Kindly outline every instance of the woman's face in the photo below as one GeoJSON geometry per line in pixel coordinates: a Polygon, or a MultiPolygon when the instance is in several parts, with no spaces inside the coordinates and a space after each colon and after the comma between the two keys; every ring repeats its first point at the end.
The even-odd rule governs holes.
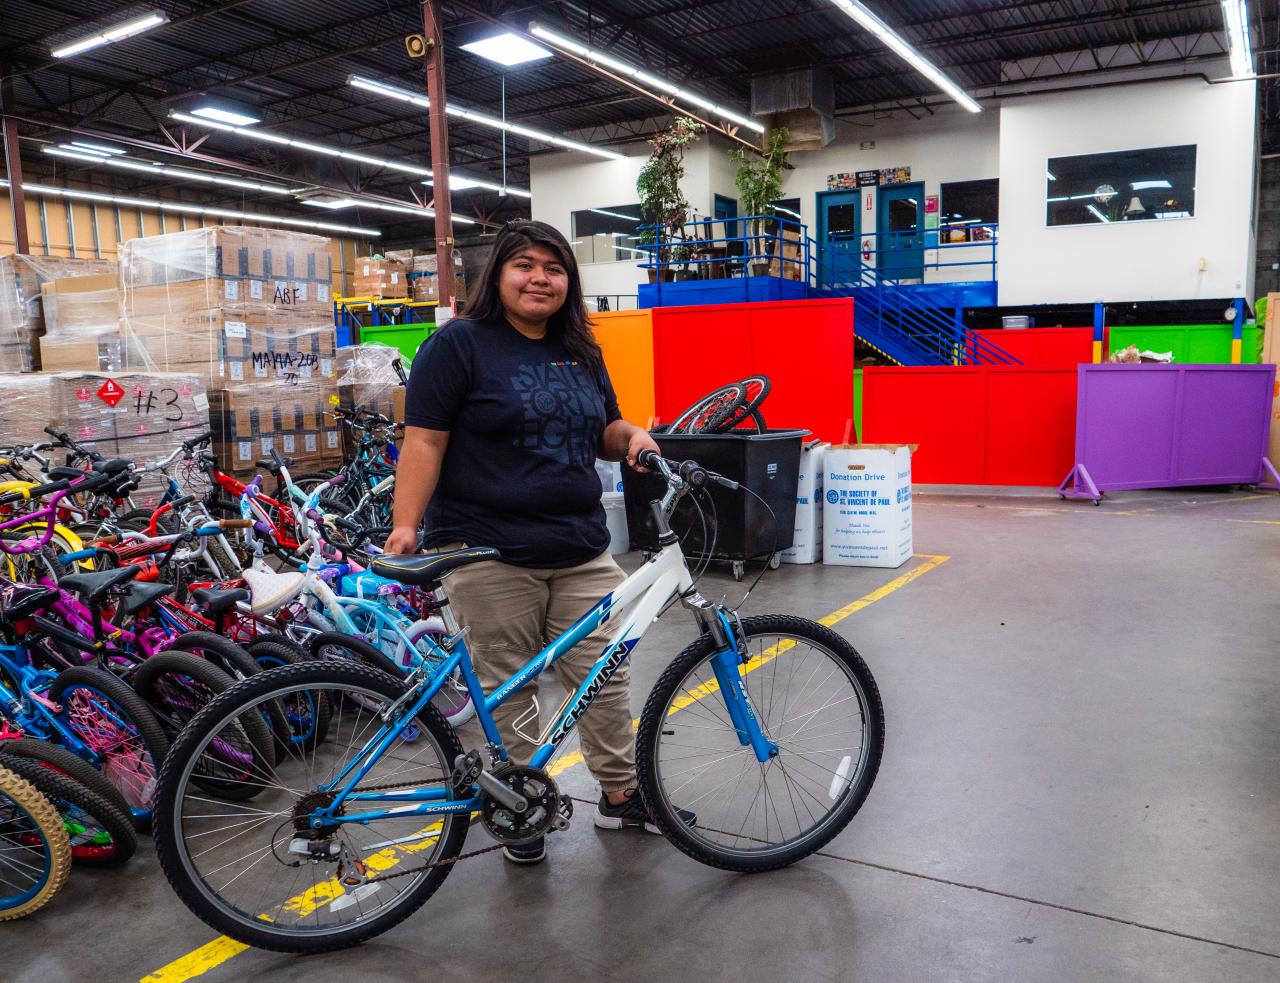
{"type": "Polygon", "coordinates": [[[503,264],[499,280],[500,299],[508,314],[523,321],[537,323],[544,322],[562,307],[567,297],[569,286],[568,271],[553,252],[541,246],[527,245],[503,264]]]}

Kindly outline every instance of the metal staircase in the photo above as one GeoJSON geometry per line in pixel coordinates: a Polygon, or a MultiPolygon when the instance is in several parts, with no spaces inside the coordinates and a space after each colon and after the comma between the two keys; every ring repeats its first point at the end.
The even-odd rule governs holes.
{"type": "MultiPolygon", "coordinates": [[[[833,267],[816,259],[823,254],[812,241],[810,247],[821,286],[810,288],[815,296],[854,298],[855,333],[859,340],[900,365],[1022,365],[1020,360],[974,333],[967,335],[957,313],[961,306],[958,286],[956,303],[951,310],[921,305],[912,295],[911,290],[894,280],[883,277],[871,266],[860,261],[838,264],[843,271],[856,270],[855,274],[837,273],[833,267]]],[[[832,244],[828,244],[827,255],[832,255],[832,244]]]]}

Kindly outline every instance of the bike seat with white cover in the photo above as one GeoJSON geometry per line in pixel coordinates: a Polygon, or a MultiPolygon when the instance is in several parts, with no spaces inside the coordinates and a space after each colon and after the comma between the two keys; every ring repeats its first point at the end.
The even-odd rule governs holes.
{"type": "Polygon", "coordinates": [[[242,577],[250,593],[251,609],[254,614],[269,614],[295,598],[302,591],[306,578],[302,572],[290,572],[280,573],[251,569],[242,572],[242,577]]]}

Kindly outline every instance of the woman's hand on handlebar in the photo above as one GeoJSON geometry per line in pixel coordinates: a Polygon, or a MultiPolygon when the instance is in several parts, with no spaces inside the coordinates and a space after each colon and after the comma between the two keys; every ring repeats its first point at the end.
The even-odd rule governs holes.
{"type": "Polygon", "coordinates": [[[661,451],[653,437],[646,431],[641,428],[637,427],[631,435],[628,444],[625,457],[628,465],[640,472],[647,472],[647,468],[641,466],[639,459],[643,452],[648,450],[660,455],[661,451]]]}
{"type": "Polygon", "coordinates": [[[416,528],[410,527],[395,527],[384,542],[383,551],[387,554],[415,554],[418,549],[418,532],[416,528]]]}

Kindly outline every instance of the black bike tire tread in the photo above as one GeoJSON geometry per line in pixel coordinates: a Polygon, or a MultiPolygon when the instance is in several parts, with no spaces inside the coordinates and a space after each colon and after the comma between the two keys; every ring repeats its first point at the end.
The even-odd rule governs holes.
{"type": "Polygon", "coordinates": [[[15,772],[0,765],[0,793],[9,798],[29,815],[44,834],[50,858],[50,870],[44,886],[37,895],[19,907],[0,910],[0,921],[9,921],[28,916],[48,904],[65,883],[70,872],[72,861],[70,844],[61,817],[50,801],[33,785],[15,772]]]}
{"type": "Polygon", "coordinates": [[[404,674],[396,665],[394,661],[368,642],[335,632],[324,632],[312,637],[309,648],[313,660],[329,662],[338,661],[321,655],[318,650],[325,645],[341,646],[359,655],[359,664],[369,665],[397,679],[402,679],[404,674]]]}
{"type": "Polygon", "coordinates": [[[885,730],[882,700],[869,668],[846,638],[817,622],[791,615],[762,615],[741,620],[746,638],[756,634],[806,636],[842,659],[858,679],[868,700],[872,728],[870,757],[857,789],[821,841],[815,844],[797,844],[781,854],[752,861],[719,853],[691,835],[688,828],[667,813],[662,806],[657,782],[655,744],[665,720],[667,704],[690,670],[715,650],[711,636],[705,633],[683,650],[667,667],[650,692],[642,712],[636,738],[638,787],[648,810],[667,839],[683,853],[708,866],[741,873],[759,873],[788,866],[815,853],[837,836],[857,814],[874,784],[883,752],[885,730]]]}
{"type": "MultiPolygon", "coordinates": [[[[178,674],[197,680],[216,697],[233,687],[237,681],[215,665],[192,652],[177,650],[165,650],[146,660],[139,668],[134,678],[134,688],[150,705],[159,697],[154,687],[161,674],[178,674]]],[[[260,714],[241,721],[248,739],[259,752],[274,765],[276,750],[272,732],[260,714]]]]}
{"type": "Polygon", "coordinates": [[[126,811],[122,812],[108,800],[65,774],[47,768],[34,759],[15,758],[0,764],[31,783],[58,809],[57,799],[65,800],[93,817],[111,837],[117,849],[109,857],[89,858],[76,856],[72,847],[73,864],[98,868],[112,868],[124,865],[136,852],[138,842],[131,815],[126,811]]]}
{"type": "MultiPolygon", "coordinates": [[[[104,670],[86,666],[68,669],[59,674],[50,688],[49,696],[57,702],[62,702],[62,696],[66,690],[77,684],[97,689],[118,705],[137,727],[143,743],[150,754],[158,775],[169,748],[169,742],[159,722],[146,702],[122,681],[104,670]]],[[[149,824],[149,818],[134,815],[135,826],[141,831],[149,824]]]]}
{"type": "MultiPolygon", "coordinates": [[[[392,700],[404,692],[403,680],[366,666],[332,660],[312,660],[306,663],[274,669],[241,683],[202,709],[180,736],[159,778],[154,839],[160,865],[171,886],[189,909],[215,930],[252,946],[283,952],[318,953],[348,948],[387,931],[415,913],[436,892],[455,865],[451,864],[433,868],[405,901],[381,918],[339,937],[323,939],[291,939],[246,926],[220,914],[186,878],[171,819],[184,760],[214,726],[238,703],[250,702],[274,689],[301,683],[340,685],[365,685],[392,700]]],[[[431,732],[450,761],[464,752],[456,733],[433,706],[428,705],[416,720],[431,732]]],[[[443,846],[440,860],[459,855],[469,824],[463,818],[452,824],[449,840],[443,846]]]]}
{"type": "MultiPolygon", "coordinates": [[[[101,771],[72,751],[59,745],[35,738],[24,737],[0,741],[0,755],[8,755],[37,762],[68,775],[91,791],[106,799],[119,810],[129,814],[128,803],[101,771]]],[[[4,763],[0,756],[0,764],[4,763]]]]}

